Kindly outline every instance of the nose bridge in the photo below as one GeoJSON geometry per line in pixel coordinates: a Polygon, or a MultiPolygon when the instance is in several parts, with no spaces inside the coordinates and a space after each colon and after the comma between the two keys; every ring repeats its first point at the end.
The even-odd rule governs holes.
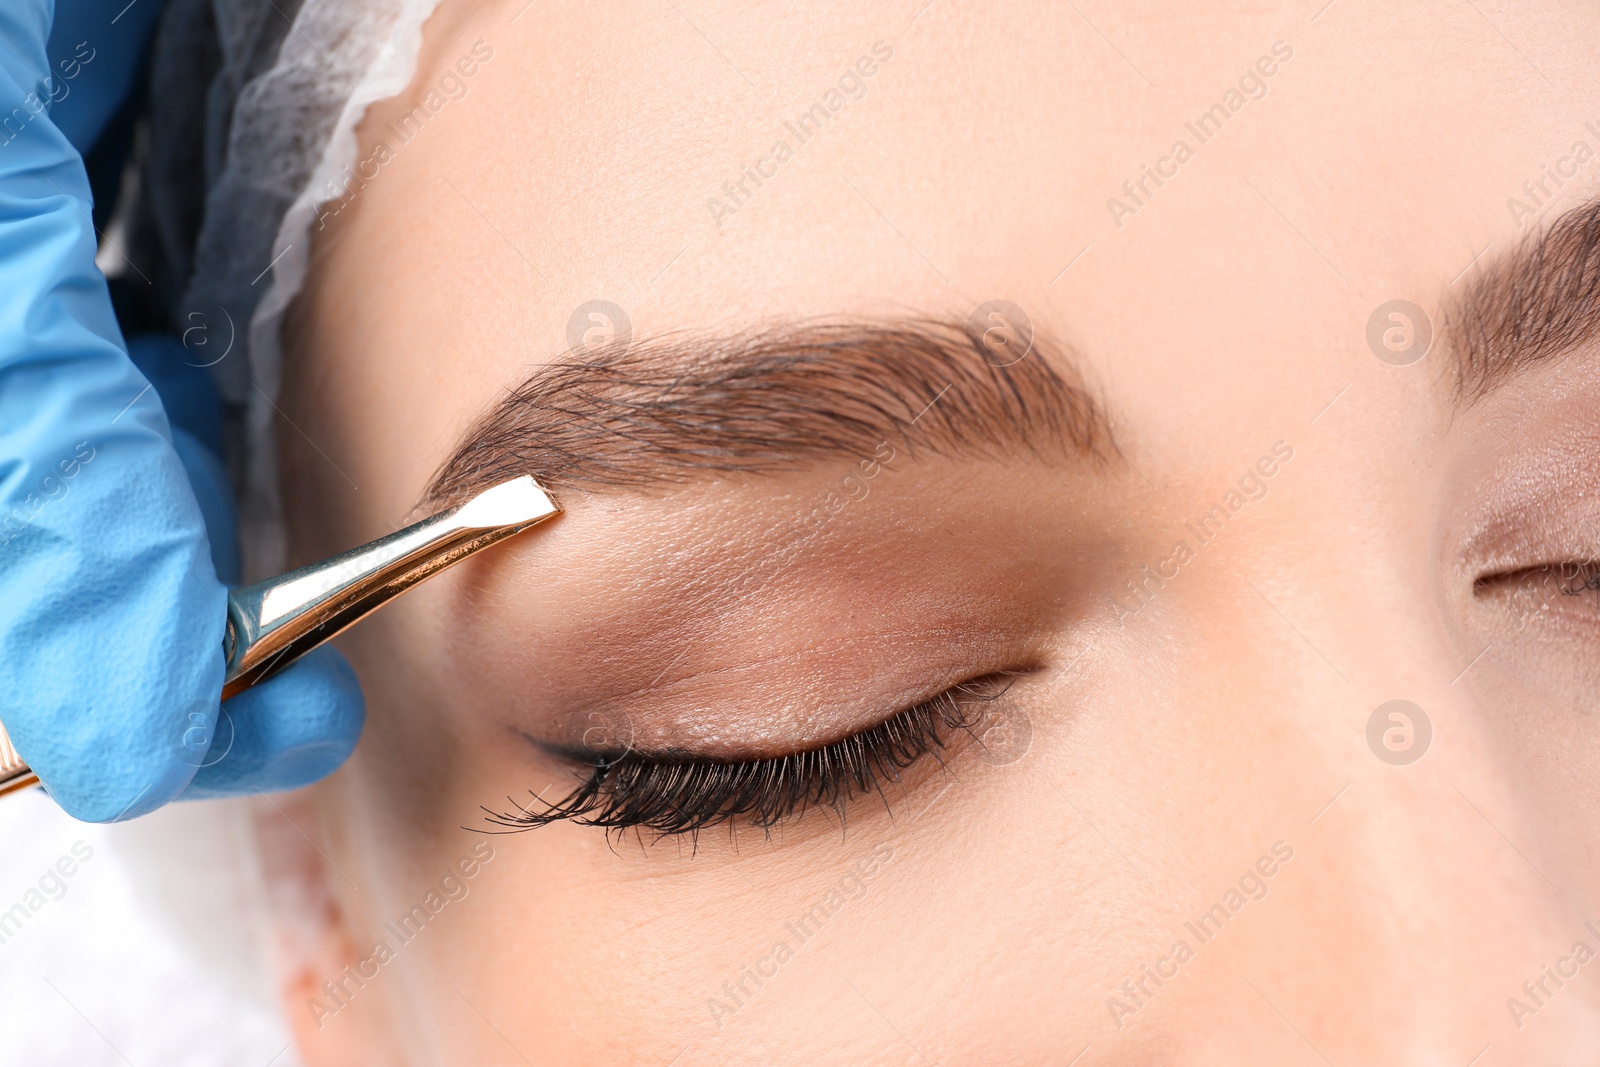
{"type": "Polygon", "coordinates": [[[1349,790],[1317,825],[1368,857],[1372,892],[1401,906],[1426,906],[1425,895],[1444,907],[1459,897],[1485,902],[1504,893],[1531,900],[1557,900],[1555,883],[1542,871],[1556,862],[1539,830],[1544,824],[1535,794],[1523,787],[1517,762],[1506,753],[1493,725],[1493,708],[1486,706],[1468,677],[1485,652],[1452,618],[1449,597],[1439,595],[1439,570],[1422,565],[1411,551],[1367,552],[1364,565],[1353,564],[1332,592],[1343,623],[1337,635],[1340,682],[1323,687],[1345,743],[1349,790]]]}
{"type": "Polygon", "coordinates": [[[1327,692],[1343,710],[1337,714],[1348,738],[1350,789],[1341,800],[1350,845],[1368,853],[1374,871],[1392,874],[1374,888],[1397,904],[1424,905],[1413,897],[1422,893],[1444,905],[1459,898],[1485,903],[1507,896],[1527,906],[1543,900],[1544,908],[1560,906],[1563,894],[1550,872],[1560,861],[1544,831],[1551,819],[1494,722],[1504,711],[1474,685],[1473,670],[1487,671],[1488,640],[1470,635],[1456,618],[1452,598],[1438,589],[1442,573],[1406,551],[1395,551],[1352,570],[1336,592],[1347,621],[1342,685],[1327,692]]]}
{"type": "Polygon", "coordinates": [[[1546,829],[1555,821],[1517,761],[1497,739],[1492,709],[1463,680],[1476,650],[1463,651],[1432,597],[1418,595],[1414,583],[1360,567],[1293,604],[1263,604],[1265,589],[1250,594],[1274,628],[1258,632],[1288,689],[1306,697],[1305,705],[1281,710],[1285,728],[1299,733],[1304,782],[1327,783],[1296,843],[1297,878],[1240,952],[1244,968],[1285,957],[1285,944],[1298,944],[1299,969],[1261,992],[1345,1021],[1351,1034],[1381,1031],[1443,1041],[1446,1034],[1485,1034],[1461,1060],[1493,1041],[1553,1042],[1552,1049],[1600,1022],[1579,958],[1600,949],[1600,916],[1587,916],[1580,886],[1546,829]],[[1528,1038],[1528,1029],[1542,1012],[1541,1037],[1528,1038]]]}
{"type": "Polygon", "coordinates": [[[1495,758],[1474,750],[1477,741],[1453,739],[1452,716],[1440,714],[1433,749],[1415,764],[1394,766],[1373,758],[1305,829],[1296,857],[1301,881],[1278,899],[1280,909],[1247,952],[1283,959],[1283,940],[1301,943],[1294,955],[1312,970],[1262,992],[1345,1020],[1349,1033],[1404,1035],[1419,1049],[1438,1049],[1473,1034],[1461,1062],[1484,1046],[1516,1040],[1526,1055],[1566,1048],[1578,1033],[1587,1043],[1600,1039],[1600,1008],[1596,1002],[1600,966],[1584,967],[1600,943],[1600,929],[1563,888],[1565,871],[1537,830],[1542,821],[1522,805],[1495,758]]]}

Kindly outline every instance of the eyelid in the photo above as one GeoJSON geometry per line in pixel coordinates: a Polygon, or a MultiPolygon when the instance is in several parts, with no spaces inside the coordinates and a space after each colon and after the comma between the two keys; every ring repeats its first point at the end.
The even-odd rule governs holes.
{"type": "Polygon", "coordinates": [[[655,684],[631,684],[607,691],[596,686],[534,714],[522,713],[508,727],[546,757],[586,764],[603,751],[624,747],[662,759],[700,759],[728,762],[780,756],[850,737],[905,709],[985,675],[1007,671],[1024,674],[1036,668],[1047,647],[1034,633],[1019,637],[982,628],[905,628],[906,641],[877,648],[881,636],[901,637],[899,630],[845,636],[723,666],[693,666],[663,673],[655,684]],[[596,745],[589,739],[595,734],[626,734],[633,739],[627,746],[596,745]]]}
{"type": "Polygon", "coordinates": [[[632,750],[570,754],[566,758],[589,768],[589,775],[570,794],[552,803],[535,797],[541,808],[521,808],[516,812],[490,813],[489,822],[513,833],[564,820],[620,831],[633,828],[656,831],[659,835],[693,834],[716,825],[742,820],[767,829],[812,807],[831,807],[843,822],[847,803],[874,790],[882,797],[884,780],[901,783],[901,773],[926,755],[939,756],[958,732],[970,732],[983,716],[972,712],[1003,696],[1025,671],[991,671],[952,687],[849,736],[800,752],[752,760],[721,760],[670,753],[644,753],[632,750]]]}

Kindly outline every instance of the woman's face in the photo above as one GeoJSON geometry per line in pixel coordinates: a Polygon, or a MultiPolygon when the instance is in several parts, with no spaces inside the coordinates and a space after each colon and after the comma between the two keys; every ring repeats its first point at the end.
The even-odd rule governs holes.
{"type": "Polygon", "coordinates": [[[449,4],[432,20],[411,94],[368,115],[355,185],[315,237],[318,265],[297,316],[280,430],[296,563],[359,545],[501,476],[546,476],[566,513],[412,593],[344,638],[369,700],[367,733],[344,771],[264,814],[267,861],[285,898],[284,1000],[308,1063],[1089,1064],[1586,1063],[1600,1034],[1595,685],[1600,679],[1600,434],[1584,281],[1600,262],[1580,216],[1600,174],[1600,24],[1592,13],[1424,4],[1390,12],[1348,0],[1220,15],[1200,7],[1136,13],[1108,4],[583,5],[449,4]],[[582,811],[645,824],[612,832],[571,821],[490,837],[597,776],[603,785],[582,811]],[[1530,259],[1526,240],[1565,221],[1567,234],[1530,259]]]}

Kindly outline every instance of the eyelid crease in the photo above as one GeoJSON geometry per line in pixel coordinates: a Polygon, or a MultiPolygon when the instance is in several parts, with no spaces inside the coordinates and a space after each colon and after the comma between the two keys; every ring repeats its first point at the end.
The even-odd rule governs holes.
{"type": "MultiPolygon", "coordinates": [[[[613,708],[632,698],[668,691],[689,682],[731,675],[801,659],[814,654],[826,654],[858,648],[862,639],[858,636],[842,636],[831,642],[817,642],[769,656],[747,659],[737,664],[699,671],[663,682],[660,677],[648,684],[635,687],[616,694],[607,694],[603,699],[570,707],[570,718],[579,719],[586,712],[613,708]]],[[[938,638],[966,638],[979,631],[974,627],[909,627],[902,629],[875,631],[870,635],[872,639],[904,637],[923,639],[938,638]]],[[[519,730],[535,746],[553,754],[558,754],[563,746],[548,743],[519,730]]],[[[1010,673],[1028,674],[1033,668],[1019,668],[1010,673]]],[[[691,750],[683,750],[692,758],[698,755],[691,750]]],[[[699,753],[697,758],[713,758],[699,753]]],[[[921,692],[929,691],[919,685],[921,692]]]]}

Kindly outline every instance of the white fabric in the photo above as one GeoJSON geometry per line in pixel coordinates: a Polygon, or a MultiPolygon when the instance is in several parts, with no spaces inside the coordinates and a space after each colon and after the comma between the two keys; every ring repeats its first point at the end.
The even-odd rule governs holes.
{"type": "Polygon", "coordinates": [[[38,790],[0,801],[0,836],[6,859],[0,867],[0,913],[23,907],[5,926],[0,951],[0,1028],[4,1063],[123,1067],[130,1063],[194,1067],[295,1067],[299,1062],[270,989],[264,937],[242,801],[173,806],[131,824],[100,826],[77,823],[38,790]]]}
{"type": "MultiPolygon", "coordinates": [[[[320,206],[344,194],[357,159],[356,127],[371,104],[401,93],[413,76],[423,27],[439,0],[304,0],[270,68],[250,81],[237,93],[222,170],[210,180],[190,284],[181,305],[190,309],[250,309],[247,336],[248,378],[233,366],[217,366],[225,395],[247,406],[247,460],[240,526],[248,566],[255,577],[279,571],[283,565],[282,519],[273,440],[282,356],[280,334],[283,315],[305,281],[313,226],[320,206]]],[[[276,11],[272,0],[213,0],[223,51],[246,49],[230,35],[253,40],[264,3],[276,11]]]]}

